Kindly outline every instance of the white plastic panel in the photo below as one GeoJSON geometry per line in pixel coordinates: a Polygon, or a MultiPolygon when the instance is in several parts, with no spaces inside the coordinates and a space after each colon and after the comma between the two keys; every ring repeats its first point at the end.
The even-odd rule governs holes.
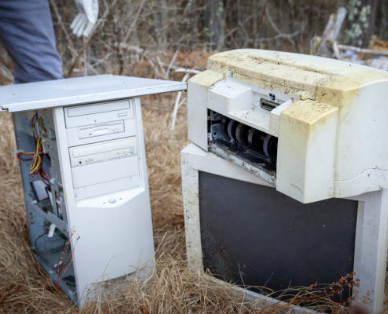
{"type": "Polygon", "coordinates": [[[101,281],[114,279],[135,272],[143,267],[150,269],[154,263],[154,252],[151,215],[148,196],[144,187],[132,189],[80,201],[74,209],[74,214],[77,218],[73,226],[75,234],[72,239],[74,243],[74,260],[78,294],[83,297],[80,301],[80,305],[83,305],[88,292],[88,288],[93,288],[92,284],[101,281]],[[109,199],[117,199],[116,203],[110,203],[109,199]]]}
{"type": "MultiPolygon", "coordinates": [[[[115,180],[81,187],[74,190],[75,198],[79,201],[85,199],[91,200],[91,198],[99,197],[102,195],[106,195],[108,196],[113,193],[119,191],[127,190],[127,191],[140,186],[140,178],[138,174],[137,176],[127,177],[120,179],[115,180]]],[[[108,198],[98,205],[103,206],[113,205],[119,200],[115,199],[112,203],[112,197],[108,198]]]]}
{"type": "Polygon", "coordinates": [[[104,103],[92,105],[82,106],[77,106],[69,107],[65,108],[66,120],[69,117],[81,116],[84,115],[96,113],[107,112],[118,110],[129,109],[130,105],[128,100],[122,100],[124,101],[119,101],[108,103],[104,103]]]}
{"type": "MultiPolygon", "coordinates": [[[[131,157],[127,158],[123,158],[118,160],[112,160],[104,162],[87,165],[87,166],[72,168],[73,184],[74,188],[78,188],[99,183],[116,180],[127,177],[135,176],[139,174],[139,169],[137,157],[131,157]]],[[[104,194],[104,191],[101,191],[101,194],[104,194]]]]}
{"type": "Polygon", "coordinates": [[[135,119],[128,119],[124,120],[116,120],[93,125],[82,126],[73,128],[66,129],[69,147],[77,146],[82,145],[99,142],[113,140],[120,138],[124,138],[134,136],[136,136],[136,131],[137,125],[135,119]]]}
{"type": "Polygon", "coordinates": [[[170,81],[121,76],[103,75],[83,77],[23,84],[4,86],[0,87],[0,111],[16,112],[54,107],[69,106],[97,102],[122,99],[127,99],[132,97],[185,90],[187,89],[187,83],[170,81]]]}
{"type": "Polygon", "coordinates": [[[120,120],[116,121],[94,125],[87,126],[81,127],[78,128],[78,138],[81,139],[92,137],[105,135],[117,133],[121,133],[125,131],[124,125],[124,121],[123,120],[120,120]]]}
{"type": "Polygon", "coordinates": [[[68,107],[64,108],[64,113],[66,126],[66,130],[68,138],[68,144],[70,147],[92,143],[101,141],[105,141],[132,136],[136,136],[136,119],[134,119],[134,99],[93,104],[89,104],[81,106],[68,107]]]}
{"type": "Polygon", "coordinates": [[[124,139],[112,141],[104,143],[94,144],[79,147],[69,148],[70,158],[72,167],[78,166],[78,158],[86,158],[87,161],[89,158],[91,163],[106,161],[114,158],[107,157],[112,155],[112,153],[117,152],[117,156],[123,157],[127,157],[132,156],[136,153],[136,138],[134,137],[124,139]],[[93,161],[93,155],[98,155],[99,157],[93,161]]]}
{"type": "Polygon", "coordinates": [[[283,110],[280,116],[278,149],[277,156],[277,165],[276,188],[278,191],[303,203],[309,203],[334,197],[334,186],[335,145],[329,145],[335,142],[337,133],[338,117],[338,108],[330,105],[308,101],[298,101],[283,110]]]}
{"type": "Polygon", "coordinates": [[[228,78],[218,82],[209,88],[207,104],[207,108],[259,130],[274,136],[278,136],[278,118],[282,110],[292,103],[292,95],[281,93],[242,82],[238,82],[232,78],[228,78]],[[279,106],[274,109],[268,110],[261,107],[261,100],[273,100],[279,106]]]}
{"type": "Polygon", "coordinates": [[[133,117],[133,106],[131,105],[131,101],[125,100],[127,101],[105,103],[103,104],[79,106],[75,107],[69,107],[65,108],[65,114],[66,128],[70,128],[82,126],[87,126],[104,123],[117,120],[132,119],[133,117]]]}
{"type": "MultiPolygon", "coordinates": [[[[69,148],[70,158],[70,163],[72,168],[73,186],[76,189],[82,187],[120,179],[139,175],[139,169],[136,145],[136,138],[134,137],[114,141],[69,148]]],[[[105,192],[101,190],[101,195],[105,192]]]]}

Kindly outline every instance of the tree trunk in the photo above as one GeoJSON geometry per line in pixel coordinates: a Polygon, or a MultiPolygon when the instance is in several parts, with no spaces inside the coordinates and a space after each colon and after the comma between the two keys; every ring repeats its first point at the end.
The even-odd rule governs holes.
{"type": "Polygon", "coordinates": [[[225,43],[224,44],[225,36],[225,30],[224,9],[223,2],[220,0],[207,0],[208,8],[207,6],[208,13],[205,17],[205,25],[207,29],[210,49],[215,49],[220,50],[224,47],[225,43]]]}
{"type": "Polygon", "coordinates": [[[347,28],[345,32],[345,42],[355,46],[367,48],[369,45],[370,38],[373,33],[376,20],[376,14],[378,5],[380,0],[350,0],[348,6],[347,28]]]}

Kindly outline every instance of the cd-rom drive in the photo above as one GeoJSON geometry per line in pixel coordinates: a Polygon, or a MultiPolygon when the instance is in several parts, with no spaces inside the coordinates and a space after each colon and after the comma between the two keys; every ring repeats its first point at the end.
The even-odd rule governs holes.
{"type": "Polygon", "coordinates": [[[117,159],[130,157],[136,155],[136,137],[131,137],[112,141],[99,143],[81,146],[73,147],[69,149],[71,166],[72,168],[86,166],[91,164],[104,162],[117,159]]]}
{"type": "Polygon", "coordinates": [[[139,169],[136,145],[136,137],[132,137],[108,142],[102,142],[83,146],[73,147],[69,149],[70,157],[70,161],[73,180],[73,187],[76,189],[83,187],[90,186],[106,182],[109,186],[113,183],[112,181],[130,177],[134,177],[139,175],[139,169]]]}

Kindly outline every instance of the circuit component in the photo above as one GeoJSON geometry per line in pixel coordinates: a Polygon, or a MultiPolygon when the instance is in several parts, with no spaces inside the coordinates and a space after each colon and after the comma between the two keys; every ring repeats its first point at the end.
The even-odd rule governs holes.
{"type": "Polygon", "coordinates": [[[39,180],[35,180],[30,183],[31,185],[32,191],[34,195],[36,200],[40,202],[48,198],[49,194],[48,196],[47,188],[43,181],[39,180]]]}

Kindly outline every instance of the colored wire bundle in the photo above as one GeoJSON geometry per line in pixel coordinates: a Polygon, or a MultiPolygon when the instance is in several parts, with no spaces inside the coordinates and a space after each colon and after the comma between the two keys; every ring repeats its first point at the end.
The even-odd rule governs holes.
{"type": "Polygon", "coordinates": [[[38,118],[36,113],[31,120],[33,126],[33,130],[34,138],[36,144],[36,148],[34,152],[26,152],[20,151],[16,153],[17,160],[24,162],[28,161],[32,161],[29,174],[31,178],[32,177],[38,176],[45,185],[49,188],[49,182],[50,178],[48,174],[45,173],[42,167],[42,159],[45,154],[43,150],[42,137],[47,133],[44,127],[42,118],[38,118]],[[36,127],[37,121],[40,128],[40,132],[36,131],[36,127]]]}

